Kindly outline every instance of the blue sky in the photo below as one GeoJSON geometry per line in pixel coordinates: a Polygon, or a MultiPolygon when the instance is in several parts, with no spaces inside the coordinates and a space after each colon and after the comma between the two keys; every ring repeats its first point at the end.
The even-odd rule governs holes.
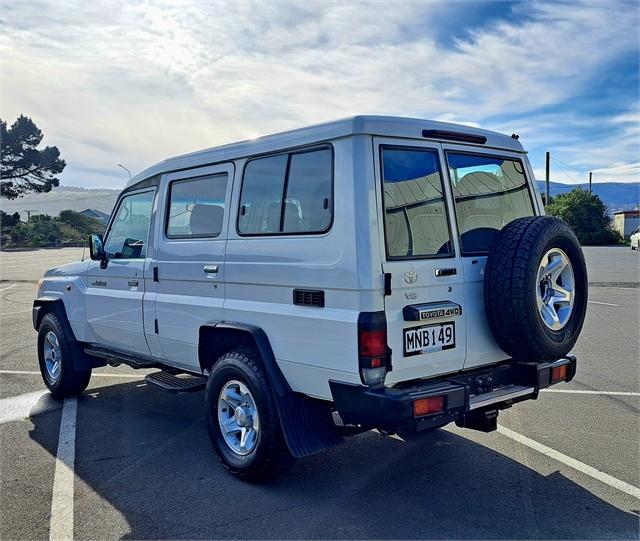
{"type": "Polygon", "coordinates": [[[639,2],[348,2],[184,2],[4,2],[0,22],[0,117],[11,122],[21,113],[31,116],[46,134],[45,143],[57,145],[69,165],[60,178],[66,185],[121,188],[127,175],[115,165],[122,162],[134,173],[169,156],[267,133],[360,113],[395,114],[465,123],[508,133],[519,132],[539,179],[544,178],[544,151],[552,153],[552,180],[583,183],[592,169],[595,181],[640,181],[639,2]]]}

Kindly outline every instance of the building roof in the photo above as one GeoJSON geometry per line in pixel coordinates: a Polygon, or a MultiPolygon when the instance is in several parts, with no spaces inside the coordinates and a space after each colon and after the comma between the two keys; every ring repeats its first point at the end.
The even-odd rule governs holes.
{"type": "Polygon", "coordinates": [[[130,187],[153,176],[167,172],[201,166],[291,147],[327,141],[349,136],[362,134],[392,137],[412,138],[425,141],[422,130],[439,130],[484,136],[488,140],[481,146],[485,148],[498,148],[518,152],[525,151],[518,140],[504,134],[463,125],[413,118],[385,116],[357,116],[263,136],[258,138],[242,141],[169,158],[143,171],[130,179],[125,188],[130,187]]]}
{"type": "Polygon", "coordinates": [[[635,209],[633,210],[626,210],[618,211],[614,212],[614,215],[621,215],[633,217],[640,217],[640,209],[635,209]]]}
{"type": "Polygon", "coordinates": [[[86,209],[80,212],[80,214],[81,214],[88,217],[92,217],[97,219],[105,223],[109,220],[109,215],[103,212],[93,209],[86,209]]]}

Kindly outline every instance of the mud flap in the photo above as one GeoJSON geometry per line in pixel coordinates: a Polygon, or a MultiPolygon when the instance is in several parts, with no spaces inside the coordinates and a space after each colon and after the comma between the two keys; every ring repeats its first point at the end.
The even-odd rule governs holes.
{"type": "Polygon", "coordinates": [[[300,458],[314,454],[342,443],[344,440],[338,431],[333,420],[330,404],[323,401],[314,399],[295,393],[288,393],[282,397],[274,393],[276,398],[279,416],[284,436],[289,450],[294,457],[300,458]]]}

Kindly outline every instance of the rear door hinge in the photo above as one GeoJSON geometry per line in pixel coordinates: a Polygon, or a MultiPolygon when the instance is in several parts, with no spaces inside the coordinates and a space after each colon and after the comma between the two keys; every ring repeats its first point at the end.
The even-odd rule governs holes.
{"type": "Polygon", "coordinates": [[[159,334],[159,330],[158,319],[156,319],[158,318],[154,319],[154,330],[155,334],[159,334]]]}
{"type": "Polygon", "coordinates": [[[392,276],[391,273],[384,273],[384,295],[386,296],[390,296],[392,292],[391,285],[391,280],[392,276]]]}

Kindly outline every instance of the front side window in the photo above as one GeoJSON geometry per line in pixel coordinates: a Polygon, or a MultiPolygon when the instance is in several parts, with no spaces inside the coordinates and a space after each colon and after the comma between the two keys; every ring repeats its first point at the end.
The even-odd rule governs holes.
{"type": "Polygon", "coordinates": [[[241,193],[238,223],[238,232],[243,235],[267,235],[307,233],[321,233],[327,231],[332,221],[332,153],[329,148],[291,153],[255,159],[248,162],[245,168],[241,193]]]}
{"type": "Polygon", "coordinates": [[[388,259],[397,259],[452,256],[453,252],[450,236],[442,179],[437,151],[427,149],[410,149],[389,147],[382,150],[382,161],[384,197],[384,219],[387,255],[388,259]]]}
{"type": "Polygon", "coordinates": [[[528,188],[523,166],[521,161],[502,157],[449,152],[447,157],[463,254],[482,254],[487,253],[497,233],[506,225],[517,218],[533,215],[533,206],[530,192],[528,188]]]}
{"type": "Polygon", "coordinates": [[[222,232],[228,175],[225,173],[191,179],[173,181],[170,186],[169,211],[166,232],[168,238],[181,238],[216,237],[222,232]]]}
{"type": "Polygon", "coordinates": [[[121,200],[110,228],[104,245],[107,259],[142,259],[146,257],[149,229],[155,192],[153,190],[125,196],[121,200]]]}

